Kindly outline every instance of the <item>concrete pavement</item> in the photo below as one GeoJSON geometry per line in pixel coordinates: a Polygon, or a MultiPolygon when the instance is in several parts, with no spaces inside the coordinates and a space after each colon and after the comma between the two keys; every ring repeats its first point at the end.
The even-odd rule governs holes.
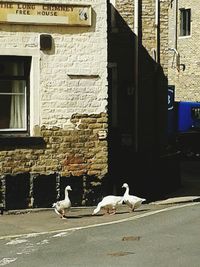
{"type": "Polygon", "coordinates": [[[89,207],[71,208],[67,215],[67,219],[60,219],[58,215],[54,211],[54,209],[44,209],[26,210],[12,211],[6,212],[0,216],[0,239],[6,236],[11,236],[25,234],[49,232],[63,230],[91,225],[110,222],[115,220],[119,220],[147,212],[153,209],[157,209],[158,205],[143,204],[138,211],[137,209],[134,213],[130,213],[128,208],[126,205],[122,205],[117,209],[117,213],[114,215],[103,215],[102,210],[99,214],[92,216],[92,212],[95,207],[89,207]]]}
{"type": "MultiPolygon", "coordinates": [[[[175,206],[182,205],[176,201],[169,203],[169,201],[166,203],[154,203],[144,204],[138,209],[131,213],[129,212],[129,208],[124,204],[118,207],[116,215],[104,215],[102,211],[99,214],[92,216],[92,212],[95,207],[81,207],[71,208],[67,215],[67,219],[60,219],[53,209],[43,209],[12,211],[7,212],[0,216],[0,239],[11,238],[17,237],[23,235],[35,235],[49,233],[58,233],[63,231],[76,229],[82,227],[87,227],[93,225],[107,224],[119,221],[128,220],[134,217],[134,216],[139,217],[144,215],[148,213],[152,213],[161,210],[175,206]]],[[[192,199],[186,201],[193,201],[192,199]]]]}

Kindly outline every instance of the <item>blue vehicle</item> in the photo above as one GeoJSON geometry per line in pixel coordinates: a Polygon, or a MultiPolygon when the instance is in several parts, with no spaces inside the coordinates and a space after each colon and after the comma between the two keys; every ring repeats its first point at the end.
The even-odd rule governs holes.
{"type": "Polygon", "coordinates": [[[192,130],[200,130],[200,103],[198,102],[179,102],[178,105],[178,132],[186,132],[192,130]]]}
{"type": "Polygon", "coordinates": [[[200,159],[200,103],[198,102],[177,102],[177,107],[176,111],[177,123],[176,137],[178,148],[181,152],[182,156],[187,158],[200,159]]]}

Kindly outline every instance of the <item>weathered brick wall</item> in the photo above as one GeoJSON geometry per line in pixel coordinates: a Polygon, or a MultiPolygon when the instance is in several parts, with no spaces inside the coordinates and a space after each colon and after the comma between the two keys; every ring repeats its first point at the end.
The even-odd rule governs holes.
{"type": "MultiPolygon", "coordinates": [[[[157,38],[156,34],[155,17],[155,1],[147,0],[146,0],[142,2],[142,44],[147,50],[152,57],[152,50],[157,48],[157,38]]],[[[158,50],[159,55],[160,63],[165,73],[166,76],[167,74],[168,58],[168,14],[169,0],[161,0],[160,3],[159,32],[158,31],[159,52],[158,50]]]]}
{"type": "Polygon", "coordinates": [[[133,16],[134,12],[134,4],[132,0],[116,0],[116,8],[120,15],[126,22],[129,27],[133,30],[134,20],[133,16]]]}
{"type": "Polygon", "coordinates": [[[0,147],[0,174],[13,174],[31,172],[31,173],[48,174],[58,172],[63,176],[95,175],[101,177],[107,173],[107,143],[106,139],[101,140],[99,137],[99,132],[103,130],[107,132],[107,115],[103,113],[96,115],[74,115],[71,120],[74,125],[79,121],[79,126],[74,130],[64,130],[56,126],[49,128],[42,126],[41,130],[41,134],[46,144],[40,148],[36,147],[30,148],[21,148],[15,147],[13,150],[12,148],[0,147]]]}
{"type": "MultiPolygon", "coordinates": [[[[100,113],[102,114],[84,115],[77,114],[72,116],[71,122],[75,127],[79,121],[79,125],[73,130],[65,130],[59,127],[55,126],[49,128],[45,126],[41,126],[41,137],[45,140],[45,145],[33,146],[27,148],[15,146],[15,147],[7,145],[7,148],[2,144],[0,147],[0,157],[1,189],[0,202],[6,202],[5,199],[11,199],[11,203],[4,204],[4,206],[11,207],[15,206],[11,197],[6,196],[6,177],[16,176],[16,186],[22,189],[20,181],[26,175],[26,180],[29,179],[28,173],[33,177],[39,177],[36,181],[43,177],[44,174],[47,177],[46,182],[46,192],[44,197],[39,202],[43,206],[46,198],[48,199],[49,191],[56,190],[52,188],[51,177],[53,180],[52,174],[64,178],[70,176],[69,183],[75,183],[73,190],[78,193],[71,198],[74,205],[76,199],[79,198],[78,204],[96,204],[99,192],[99,186],[104,182],[104,178],[108,171],[108,147],[106,138],[101,136],[101,131],[107,131],[107,113],[100,113]],[[86,195],[96,191],[96,192],[89,201],[86,195]],[[80,182],[77,184],[78,177],[80,177],[80,182]],[[97,189],[91,189],[96,186],[97,189]],[[79,194],[83,190],[82,195],[79,194]]],[[[31,180],[24,185],[24,190],[30,192],[30,196],[27,200],[24,205],[38,207],[38,193],[33,197],[36,188],[31,180]]],[[[58,199],[62,190],[60,182],[58,182],[58,199]]],[[[12,190],[12,184],[9,184],[10,187],[8,191],[12,190]]],[[[47,202],[48,207],[51,203],[47,202]]],[[[103,194],[102,189],[100,194],[103,194]]],[[[17,192],[15,194],[19,196],[17,192]]]]}
{"type": "MultiPolygon", "coordinates": [[[[15,175],[19,173],[29,173],[45,174],[58,173],[62,176],[70,176],[93,175],[101,179],[107,172],[108,167],[107,142],[106,138],[98,138],[102,130],[107,133],[107,13],[107,6],[105,0],[88,0],[87,3],[83,0],[78,1],[74,0],[63,1],[55,0],[48,0],[44,3],[58,4],[90,4],[92,8],[92,27],[77,27],[41,25],[17,25],[1,24],[0,29],[0,51],[10,51],[10,55],[14,55],[15,51],[29,51],[31,56],[31,50],[38,51],[39,59],[39,69],[37,78],[39,82],[39,112],[39,125],[34,125],[36,135],[42,137],[45,142],[45,146],[26,147],[10,146],[0,146],[0,173],[1,177],[8,175],[15,175]],[[44,33],[52,35],[53,47],[51,51],[40,51],[39,36],[44,33]]],[[[22,3],[43,3],[42,0],[35,1],[29,0],[22,3]]],[[[32,82],[34,85],[34,78],[32,82]]]]}
{"type": "Polygon", "coordinates": [[[166,76],[168,76],[168,62],[169,52],[168,47],[169,49],[168,39],[169,29],[168,12],[171,0],[161,0],[160,3],[160,15],[161,13],[160,20],[160,58],[160,62],[166,76]]]}
{"type": "MultiPolygon", "coordinates": [[[[169,83],[175,85],[175,101],[199,101],[200,97],[199,91],[200,77],[200,63],[198,55],[200,38],[199,23],[199,1],[197,0],[188,1],[184,0],[178,0],[178,13],[180,8],[191,8],[191,36],[181,37],[179,31],[180,27],[179,12],[178,15],[178,23],[177,27],[178,31],[177,42],[177,50],[180,55],[180,63],[185,65],[185,71],[181,68],[179,72],[175,67],[175,63],[173,60],[173,52],[170,53],[169,62],[169,83]]],[[[174,43],[174,28],[175,30],[174,19],[175,18],[174,11],[175,6],[173,2],[172,8],[169,9],[169,21],[171,24],[169,31],[170,35],[169,36],[170,47],[173,47],[174,43]]]]}

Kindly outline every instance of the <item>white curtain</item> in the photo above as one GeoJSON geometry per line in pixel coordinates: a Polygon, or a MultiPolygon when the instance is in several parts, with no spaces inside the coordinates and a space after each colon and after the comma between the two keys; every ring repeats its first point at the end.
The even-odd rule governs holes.
{"type": "MultiPolygon", "coordinates": [[[[12,82],[12,91],[13,95],[11,95],[11,100],[10,119],[9,128],[16,129],[21,129],[25,128],[25,89],[26,91],[25,85],[26,87],[25,81],[17,80],[16,80],[12,82]]],[[[22,69],[20,68],[22,68],[21,64],[19,64],[15,63],[13,67],[13,75],[19,75],[22,69]]]]}

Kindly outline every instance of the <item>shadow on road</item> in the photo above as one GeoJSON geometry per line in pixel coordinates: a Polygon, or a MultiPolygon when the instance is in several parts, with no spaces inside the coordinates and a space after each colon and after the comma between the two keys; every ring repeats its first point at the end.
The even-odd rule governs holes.
{"type": "Polygon", "coordinates": [[[199,196],[200,194],[200,161],[182,161],[181,164],[181,187],[176,191],[171,193],[168,197],[180,197],[195,196],[199,196]]]}

